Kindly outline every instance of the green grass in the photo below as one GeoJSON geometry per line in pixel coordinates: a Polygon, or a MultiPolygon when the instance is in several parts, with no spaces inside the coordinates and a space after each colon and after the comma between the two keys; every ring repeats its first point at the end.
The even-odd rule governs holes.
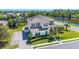
{"type": "Polygon", "coordinates": [[[64,33],[62,34],[60,34],[60,39],[63,40],[68,39],[75,38],[79,37],[79,32],[75,32],[75,31],[70,30],[68,31],[64,31],[64,33]]]}
{"type": "Polygon", "coordinates": [[[5,47],[2,48],[10,48],[10,44],[14,31],[15,30],[9,29],[8,28],[9,35],[10,36],[6,38],[7,43],[5,47]]]}
{"type": "Polygon", "coordinates": [[[63,42],[71,42],[79,40],[79,39],[74,39],[76,40],[68,40],[63,42]]]}
{"type": "Polygon", "coordinates": [[[18,45],[13,45],[15,46],[11,46],[8,48],[13,49],[14,49],[18,47],[18,45]]]}
{"type": "Polygon", "coordinates": [[[43,45],[32,47],[34,48],[43,47],[44,46],[48,46],[58,44],[60,43],[56,42],[54,43],[43,45]]]}
{"type": "Polygon", "coordinates": [[[23,27],[27,24],[25,23],[20,23],[20,26],[18,28],[12,29],[15,31],[22,31],[23,27]]]}
{"type": "Polygon", "coordinates": [[[33,45],[44,43],[50,42],[54,41],[52,37],[52,39],[46,38],[50,36],[45,36],[47,37],[44,36],[42,37],[41,37],[30,39],[30,44],[33,45]]]}

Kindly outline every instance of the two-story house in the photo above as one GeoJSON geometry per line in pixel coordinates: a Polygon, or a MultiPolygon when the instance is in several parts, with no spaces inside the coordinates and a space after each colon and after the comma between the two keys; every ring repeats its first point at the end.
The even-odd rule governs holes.
{"type": "Polygon", "coordinates": [[[28,27],[33,37],[37,36],[35,35],[40,35],[40,36],[44,35],[48,35],[51,27],[53,27],[54,21],[53,23],[53,18],[52,20],[46,16],[40,15],[36,15],[38,16],[34,16],[28,19],[29,20],[28,23],[28,27]]]}

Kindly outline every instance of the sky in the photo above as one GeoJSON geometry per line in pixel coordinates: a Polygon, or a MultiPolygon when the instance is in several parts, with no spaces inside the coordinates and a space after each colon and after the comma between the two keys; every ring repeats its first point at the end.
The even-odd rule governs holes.
{"type": "Polygon", "coordinates": [[[77,0],[16,0],[18,1],[14,0],[1,0],[0,3],[0,9],[79,9],[79,1],[77,0]]]}

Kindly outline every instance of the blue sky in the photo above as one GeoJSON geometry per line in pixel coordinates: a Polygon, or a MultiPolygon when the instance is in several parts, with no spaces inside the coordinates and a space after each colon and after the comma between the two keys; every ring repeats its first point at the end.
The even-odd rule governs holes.
{"type": "Polygon", "coordinates": [[[77,0],[16,0],[18,1],[14,0],[1,0],[0,3],[0,9],[79,9],[79,1],[77,0]]]}

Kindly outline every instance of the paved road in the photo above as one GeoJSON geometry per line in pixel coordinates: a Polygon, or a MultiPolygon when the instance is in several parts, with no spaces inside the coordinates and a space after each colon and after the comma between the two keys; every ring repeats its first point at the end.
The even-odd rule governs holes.
{"type": "Polygon", "coordinates": [[[79,49],[79,41],[73,41],[75,42],[70,42],[57,45],[53,46],[51,46],[40,48],[41,49],[79,49]]]}

